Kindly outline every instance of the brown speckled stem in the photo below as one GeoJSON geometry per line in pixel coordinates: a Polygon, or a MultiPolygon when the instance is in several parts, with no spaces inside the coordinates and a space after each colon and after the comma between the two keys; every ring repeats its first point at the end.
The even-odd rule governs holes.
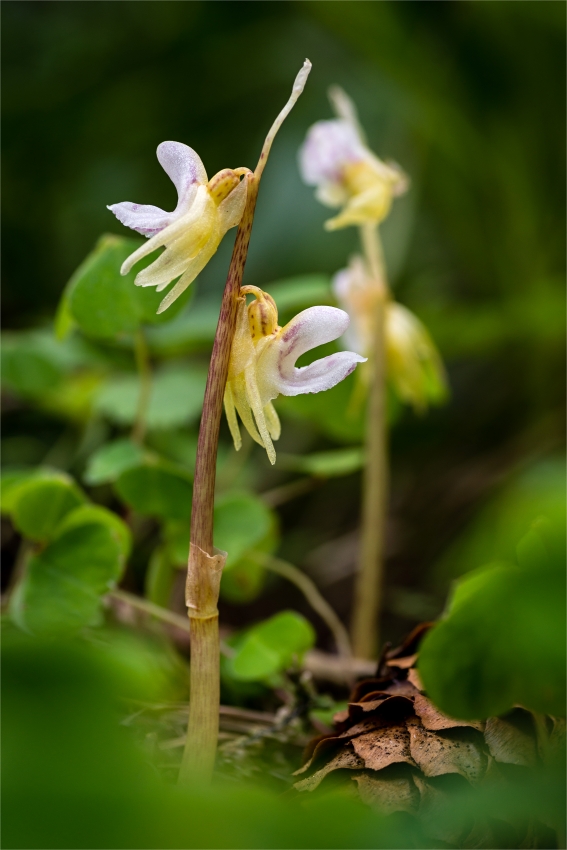
{"type": "MultiPolygon", "coordinates": [[[[246,207],[237,233],[221,306],[206,385],[197,449],[191,520],[191,544],[213,556],[213,520],[217,449],[225,386],[227,381],[230,353],[235,330],[237,300],[242,282],[258,191],[259,181],[251,172],[242,178],[249,182],[246,207]]],[[[179,778],[181,784],[210,782],[213,770],[218,736],[218,711],[220,695],[218,611],[215,615],[204,618],[190,616],[191,637],[190,710],[188,732],[179,778]]]]}

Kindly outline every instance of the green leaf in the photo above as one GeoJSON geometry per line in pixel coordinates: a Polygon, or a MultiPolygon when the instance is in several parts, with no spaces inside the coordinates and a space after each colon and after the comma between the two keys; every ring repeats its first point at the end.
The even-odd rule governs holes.
{"type": "Polygon", "coordinates": [[[163,293],[157,293],[155,289],[135,286],[134,279],[139,271],[153,262],[157,255],[152,255],[139,263],[134,270],[122,277],[120,269],[125,259],[142,244],[139,240],[105,235],[99,241],[93,250],[73,275],[64,292],[57,319],[57,333],[63,336],[70,326],[72,318],[87,335],[97,338],[106,339],[135,332],[142,323],[159,323],[170,320],[186,303],[191,296],[189,292],[164,314],[157,315],[157,309],[163,297],[163,293]]]}
{"type": "MultiPolygon", "coordinates": [[[[181,366],[173,366],[156,373],[152,378],[151,393],[147,414],[147,424],[150,429],[159,429],[172,428],[192,423],[199,417],[202,407],[207,373],[205,368],[194,364],[188,364],[181,366]]],[[[98,412],[117,424],[124,426],[133,424],[137,414],[140,387],[139,378],[133,374],[115,375],[107,380],[101,389],[95,401],[95,407],[98,412]]]]}
{"type": "Polygon", "coordinates": [[[97,524],[105,527],[118,543],[121,556],[124,560],[129,556],[132,546],[132,536],[129,528],[123,520],[111,511],[101,506],[89,504],[85,504],[68,513],[57,528],[56,533],[57,538],[75,527],[97,524]]]}
{"type": "Polygon", "coordinates": [[[56,471],[42,470],[27,478],[9,494],[10,511],[15,527],[25,536],[35,540],[43,541],[52,538],[59,524],[68,513],[85,501],[85,496],[72,478],[64,473],[56,471]]]}
{"type": "Polygon", "coordinates": [[[138,445],[127,439],[120,439],[102,446],[89,458],[83,479],[88,485],[96,485],[115,481],[124,471],[139,464],[144,455],[143,449],[138,445]]]}
{"type": "Polygon", "coordinates": [[[241,558],[267,536],[272,527],[273,515],[269,508],[255,495],[242,493],[228,495],[218,500],[214,513],[214,539],[216,547],[228,553],[225,571],[238,563],[241,558]]]}
{"type": "Polygon", "coordinates": [[[5,514],[11,514],[14,508],[16,502],[18,490],[22,484],[41,474],[39,469],[21,468],[16,467],[2,470],[0,479],[1,485],[1,511],[5,514]]]}
{"type": "Polygon", "coordinates": [[[2,342],[2,355],[1,360],[2,382],[8,388],[25,396],[35,396],[58,385],[62,379],[63,373],[60,363],[43,348],[32,334],[4,334],[2,342]]]}
{"type": "Polygon", "coordinates": [[[79,508],[67,517],[56,538],[41,553],[30,558],[24,577],[12,598],[10,608],[11,616],[20,628],[38,635],[54,633],[72,633],[86,626],[98,625],[101,620],[101,598],[122,575],[129,535],[120,520],[104,509],[88,506],[79,508]]]}
{"type": "Polygon", "coordinates": [[[550,547],[540,534],[537,524],[519,546],[523,567],[504,562],[482,568],[463,577],[456,586],[447,617],[435,626],[426,636],[420,648],[419,669],[429,696],[443,711],[452,716],[470,719],[502,714],[519,704],[533,711],[563,715],[565,706],[565,583],[564,556],[558,548],[550,547]]]}
{"type": "Polygon", "coordinates": [[[324,478],[345,476],[361,469],[364,464],[364,450],[361,446],[351,448],[339,449],[332,451],[315,453],[303,456],[281,456],[280,458],[285,466],[318,477],[324,478]]]}
{"type": "Polygon", "coordinates": [[[305,618],[293,611],[284,611],[255,626],[246,633],[238,647],[232,661],[231,668],[235,677],[242,680],[264,680],[286,669],[297,658],[299,662],[303,654],[315,644],[315,630],[305,618]]]}
{"type": "Polygon", "coordinates": [[[115,482],[114,488],[121,499],[139,513],[169,519],[183,519],[190,516],[192,500],[192,480],[185,470],[166,461],[156,458],[146,458],[144,462],[123,472],[115,482]]]}

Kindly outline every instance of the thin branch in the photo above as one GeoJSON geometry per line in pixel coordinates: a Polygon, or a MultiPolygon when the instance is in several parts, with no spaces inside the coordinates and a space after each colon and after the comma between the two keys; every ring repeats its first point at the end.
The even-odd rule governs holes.
{"type": "Polygon", "coordinates": [[[255,552],[249,556],[254,560],[269,571],[279,574],[297,586],[301,591],[311,606],[325,622],[332,633],[340,656],[344,658],[350,658],[352,654],[348,632],[333,609],[321,594],[312,579],[299,569],[288,562],[265,553],[255,552]]]}

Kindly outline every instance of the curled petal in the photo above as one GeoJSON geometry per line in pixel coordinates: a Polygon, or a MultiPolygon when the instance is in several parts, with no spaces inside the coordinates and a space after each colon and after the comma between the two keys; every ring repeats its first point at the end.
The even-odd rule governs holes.
{"type": "Polygon", "coordinates": [[[286,378],[278,378],[277,383],[277,391],[283,395],[293,396],[308,393],[316,393],[330,389],[351,374],[358,363],[366,362],[366,358],[349,351],[342,351],[318,360],[308,366],[293,369],[293,374],[286,378]]]}
{"type": "Polygon", "coordinates": [[[130,202],[121,202],[107,207],[116,217],[122,224],[149,238],[158,233],[172,223],[174,214],[168,213],[157,207],[152,205],[142,205],[130,202]]]}
{"type": "Polygon", "coordinates": [[[299,161],[300,169],[303,179],[307,185],[318,185],[324,183],[337,183],[341,181],[343,168],[348,163],[355,162],[365,158],[366,150],[355,128],[345,120],[337,119],[326,121],[320,121],[313,125],[308,132],[307,137],[299,153],[299,161]]]}
{"type": "Polygon", "coordinates": [[[206,171],[200,158],[194,150],[185,144],[173,141],[164,141],[157,147],[157,157],[160,164],[175,185],[178,195],[178,203],[177,210],[179,211],[181,206],[188,208],[187,199],[196,188],[196,184],[206,184],[208,179],[206,171]]]}
{"type": "Polygon", "coordinates": [[[302,354],[311,349],[336,339],[345,332],[349,324],[349,317],[344,311],[333,307],[321,306],[307,309],[299,314],[281,330],[277,334],[264,349],[258,360],[258,371],[262,397],[265,404],[279,394],[292,395],[321,391],[332,387],[351,373],[359,362],[364,362],[365,358],[352,352],[342,352],[334,354],[299,369],[295,367],[295,363],[302,354]]]}
{"type": "Polygon", "coordinates": [[[167,212],[153,205],[143,205],[130,202],[124,202],[108,206],[122,224],[149,238],[154,236],[177,220],[188,212],[195,199],[199,184],[207,183],[207,175],[202,162],[196,152],[188,146],[177,142],[167,141],[160,144],[157,149],[157,158],[177,189],[178,202],[174,212],[167,212]]]}

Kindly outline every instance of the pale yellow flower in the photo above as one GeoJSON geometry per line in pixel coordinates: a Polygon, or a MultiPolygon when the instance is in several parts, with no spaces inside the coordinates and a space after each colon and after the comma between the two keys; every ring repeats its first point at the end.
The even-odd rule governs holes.
{"type": "Polygon", "coordinates": [[[157,151],[158,160],[176,187],[178,194],[178,203],[174,212],[168,213],[154,206],[123,202],[108,207],[123,224],[148,237],[148,242],[135,251],[122,265],[121,274],[127,274],[137,262],[159,248],[166,247],[152,264],[138,273],[134,282],[139,286],[154,286],[161,292],[175,279],[180,278],[161,303],[157,313],[163,312],[192,282],[213,256],[226,232],[240,223],[246,202],[247,181],[240,178],[249,169],[243,168],[221,170],[209,180],[201,159],[193,149],[181,143],[169,141],[159,144],[157,151]]]}
{"type": "Polygon", "coordinates": [[[279,438],[281,429],[279,419],[272,403],[280,394],[291,396],[307,393],[315,393],[329,389],[349,375],[364,358],[352,352],[344,351],[329,355],[304,367],[296,368],[294,363],[305,352],[338,338],[348,327],[350,317],[342,310],[328,306],[312,307],[301,312],[283,328],[278,325],[278,312],[275,302],[269,294],[254,286],[244,286],[241,290],[238,306],[236,331],[231,351],[229,371],[224,400],[227,419],[236,449],[242,447],[237,414],[252,438],[265,448],[271,463],[275,463],[276,456],[272,441],[279,438]],[[246,294],[254,294],[255,300],[247,307],[246,294]]]}
{"type": "Polygon", "coordinates": [[[348,312],[351,322],[344,336],[345,343],[356,352],[367,357],[371,355],[375,333],[375,320],[377,303],[380,298],[385,298],[385,341],[387,372],[388,379],[397,395],[401,400],[412,405],[416,412],[423,412],[429,405],[442,402],[447,397],[447,381],[444,367],[438,351],[428,331],[421,321],[408,309],[387,296],[380,282],[373,279],[367,270],[362,257],[354,256],[346,269],[340,271],[333,277],[333,290],[341,307],[348,312]]]}
{"type": "Polygon", "coordinates": [[[342,90],[335,88],[330,91],[331,100],[338,115],[336,119],[316,122],[309,130],[305,141],[299,152],[300,171],[305,182],[316,187],[316,198],[329,207],[342,207],[340,214],[325,222],[326,229],[333,230],[352,225],[359,225],[369,222],[380,223],[388,214],[394,197],[401,195],[407,190],[409,183],[408,178],[397,164],[380,160],[367,146],[357,119],[354,105],[342,90]]]}

